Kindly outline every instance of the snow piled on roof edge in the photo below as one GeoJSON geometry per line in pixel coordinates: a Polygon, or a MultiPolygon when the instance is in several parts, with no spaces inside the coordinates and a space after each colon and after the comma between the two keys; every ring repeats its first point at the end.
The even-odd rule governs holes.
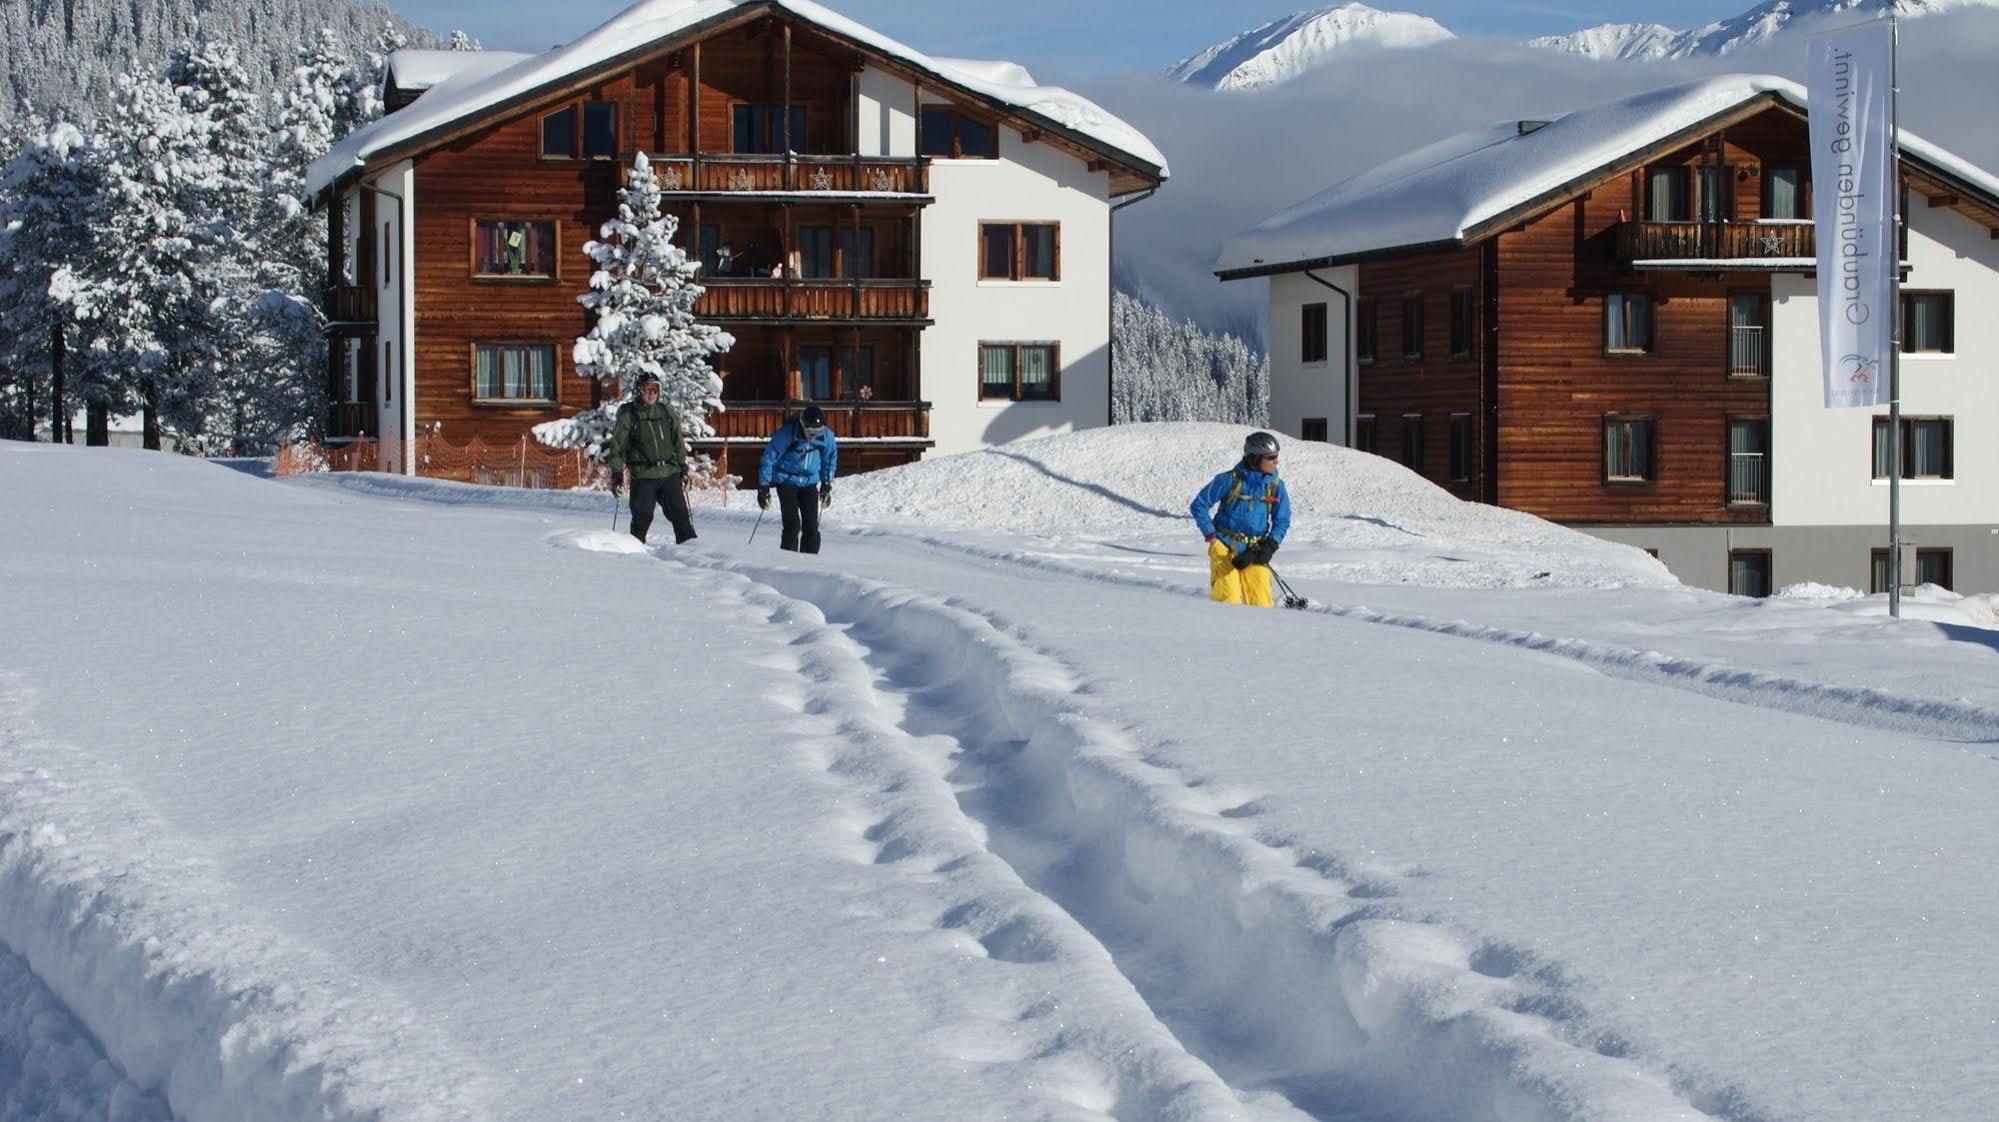
{"type": "Polygon", "coordinates": [[[1024,68],[980,61],[964,69],[927,55],[808,0],[642,0],[574,41],[492,73],[447,78],[411,105],[356,131],[310,165],[306,179],[307,193],[317,196],[345,174],[390,148],[650,44],[740,7],[770,2],[819,27],[1011,107],[1035,113],[1136,160],[1157,167],[1162,180],[1170,173],[1164,154],[1136,128],[1082,96],[1061,87],[1033,85],[1024,68]]]}

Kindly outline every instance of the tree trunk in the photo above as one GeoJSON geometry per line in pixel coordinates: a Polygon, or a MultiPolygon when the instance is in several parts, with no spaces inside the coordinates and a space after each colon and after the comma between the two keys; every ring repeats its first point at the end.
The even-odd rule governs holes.
{"type": "Polygon", "coordinates": [[[109,409],[106,403],[90,399],[86,405],[86,445],[93,447],[104,447],[109,445],[109,433],[108,429],[109,409]]]}
{"type": "Polygon", "coordinates": [[[142,446],[147,450],[160,451],[161,443],[158,416],[158,390],[152,379],[147,379],[142,385],[143,400],[142,409],[142,446]]]}
{"type": "Polygon", "coordinates": [[[70,430],[72,423],[66,405],[65,393],[66,337],[62,323],[58,322],[51,326],[50,359],[52,381],[51,422],[51,443],[70,443],[73,435],[70,430]]]}

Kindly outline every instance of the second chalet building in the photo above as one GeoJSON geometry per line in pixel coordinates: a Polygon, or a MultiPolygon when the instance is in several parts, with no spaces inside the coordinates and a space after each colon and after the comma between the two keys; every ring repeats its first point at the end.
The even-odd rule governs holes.
{"type": "MultiPolygon", "coordinates": [[[[1268,276],[1273,424],[1301,438],[1330,440],[1396,459],[1463,498],[1512,507],[1655,552],[1686,583],[1756,596],[1804,580],[1882,591],[1887,578],[1888,412],[1822,407],[1806,92],[1783,78],[1731,76],[1665,89],[1545,121],[1512,122],[1445,140],[1352,178],[1230,241],[1217,266],[1224,280],[1268,276]]],[[[1911,576],[1966,592],[1999,592],[1999,177],[1904,133],[1904,536],[1917,544],[1911,576]]]]}
{"type": "Polygon", "coordinates": [[[400,438],[395,470],[417,471],[412,434],[436,432],[447,441],[515,442],[533,426],[596,404],[600,390],[574,373],[570,350],[589,323],[577,300],[589,277],[583,246],[608,216],[634,154],[648,154],[708,290],[697,312],[739,340],[721,364],[726,412],[712,419],[721,437],[754,446],[806,401],[822,405],[843,442],[842,467],[866,468],[1110,422],[1111,213],[1120,198],[1141,199],[1167,177],[1164,157],[1137,131],[1072,92],[1040,85],[1014,64],[931,58],[805,0],[645,0],[571,44],[539,55],[403,52],[391,59],[386,114],[313,165],[309,186],[330,214],[333,284],[329,355],[332,436],[400,438]]]}

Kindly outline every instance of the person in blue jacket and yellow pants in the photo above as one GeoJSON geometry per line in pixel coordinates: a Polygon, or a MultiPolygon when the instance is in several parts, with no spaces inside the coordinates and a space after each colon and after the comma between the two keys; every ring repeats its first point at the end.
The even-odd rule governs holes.
{"type": "Polygon", "coordinates": [[[767,511],[775,487],[780,505],[782,524],[780,547],[784,550],[816,554],[820,548],[819,512],[822,506],[830,506],[833,480],[836,476],[838,455],[836,438],[827,426],[822,408],[809,405],[800,415],[783,425],[767,444],[759,462],[758,505],[767,511]]]}
{"type": "Polygon", "coordinates": [[[1258,432],[1246,438],[1242,461],[1210,482],[1191,502],[1191,514],[1207,540],[1213,601],[1262,607],[1275,607],[1270,561],[1289,529],[1290,511],[1286,486],[1278,475],[1279,444],[1270,433],[1258,432]]]}

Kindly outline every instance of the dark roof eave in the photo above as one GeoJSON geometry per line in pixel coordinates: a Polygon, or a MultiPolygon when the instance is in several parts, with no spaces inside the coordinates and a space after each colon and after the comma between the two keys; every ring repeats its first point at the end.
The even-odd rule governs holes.
{"type": "Polygon", "coordinates": [[[1216,270],[1215,274],[1222,282],[1249,279],[1403,257],[1448,252],[1468,248],[1474,243],[1462,237],[1390,247],[1357,253],[1258,265],[1238,269],[1216,270]]]}

